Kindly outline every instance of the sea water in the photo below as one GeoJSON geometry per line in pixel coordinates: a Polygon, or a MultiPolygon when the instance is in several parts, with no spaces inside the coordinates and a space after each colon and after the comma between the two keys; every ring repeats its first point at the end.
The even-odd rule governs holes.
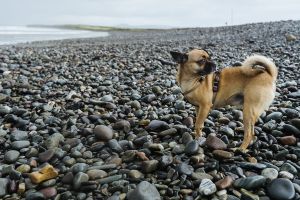
{"type": "Polygon", "coordinates": [[[17,26],[0,26],[0,45],[23,43],[37,41],[54,40],[71,39],[80,38],[84,38],[103,37],[108,35],[108,33],[106,32],[91,31],[81,30],[71,30],[65,29],[37,27],[17,26]]]}

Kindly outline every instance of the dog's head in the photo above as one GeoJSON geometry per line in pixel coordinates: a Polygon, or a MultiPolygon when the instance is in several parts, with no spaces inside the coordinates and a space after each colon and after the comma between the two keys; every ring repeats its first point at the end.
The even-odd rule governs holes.
{"type": "Polygon", "coordinates": [[[187,53],[183,53],[172,51],[170,53],[173,58],[180,66],[181,70],[185,70],[185,72],[195,75],[202,75],[200,76],[206,75],[215,71],[216,71],[216,65],[212,62],[209,54],[207,51],[199,49],[194,49],[187,53]]]}

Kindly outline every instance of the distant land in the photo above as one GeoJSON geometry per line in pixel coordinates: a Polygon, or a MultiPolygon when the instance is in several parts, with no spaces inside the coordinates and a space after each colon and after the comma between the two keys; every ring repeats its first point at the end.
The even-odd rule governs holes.
{"type": "Polygon", "coordinates": [[[153,30],[157,30],[170,29],[174,27],[160,26],[136,26],[123,25],[117,26],[101,26],[93,25],[75,24],[55,25],[41,25],[37,24],[35,25],[26,25],[29,27],[49,28],[56,28],[65,29],[78,30],[97,31],[134,31],[153,30]]]}

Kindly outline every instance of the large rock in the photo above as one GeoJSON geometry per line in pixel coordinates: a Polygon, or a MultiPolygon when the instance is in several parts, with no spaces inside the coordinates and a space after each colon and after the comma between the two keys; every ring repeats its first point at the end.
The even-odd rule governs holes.
{"type": "Polygon", "coordinates": [[[279,179],[275,179],[268,184],[267,189],[268,196],[273,200],[290,200],[294,199],[295,193],[294,185],[293,184],[290,180],[283,178],[277,178],[279,179]]]}
{"type": "Polygon", "coordinates": [[[128,193],[127,196],[128,200],[161,200],[161,199],[160,195],[158,191],[154,185],[146,181],[142,181],[142,182],[138,184],[136,188],[128,193]]]}

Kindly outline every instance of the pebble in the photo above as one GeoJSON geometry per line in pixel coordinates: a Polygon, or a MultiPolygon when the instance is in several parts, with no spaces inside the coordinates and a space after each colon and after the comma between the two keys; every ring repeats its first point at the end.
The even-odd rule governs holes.
{"type": "Polygon", "coordinates": [[[227,151],[221,150],[215,150],[212,152],[214,153],[212,154],[218,158],[223,159],[229,159],[233,157],[233,153],[227,151]]]}
{"type": "Polygon", "coordinates": [[[192,155],[197,153],[199,148],[199,145],[197,141],[191,141],[188,143],[187,144],[185,148],[185,150],[184,150],[187,155],[192,155]]]}
{"type": "Polygon", "coordinates": [[[14,150],[10,150],[6,152],[4,156],[4,160],[8,163],[14,163],[18,159],[20,155],[19,151],[14,150]]]}
{"type": "Polygon", "coordinates": [[[99,126],[96,126],[93,132],[94,132],[95,136],[98,140],[102,140],[107,141],[112,139],[113,137],[113,133],[112,129],[106,126],[102,125],[97,125],[99,126]]]}
{"type": "Polygon", "coordinates": [[[272,168],[266,168],[262,170],[261,175],[270,180],[273,180],[277,178],[278,176],[278,171],[276,169],[272,168]]]}
{"type": "Polygon", "coordinates": [[[91,169],[93,170],[88,170],[87,173],[89,177],[89,180],[101,179],[107,177],[108,173],[107,175],[107,172],[104,171],[99,169],[91,169]]]}
{"type": "Polygon", "coordinates": [[[147,161],[143,161],[142,163],[142,167],[141,165],[143,172],[148,173],[150,173],[156,170],[158,166],[158,163],[160,163],[156,160],[151,160],[147,161]]]}
{"type": "Polygon", "coordinates": [[[85,173],[81,172],[79,172],[74,176],[73,181],[73,185],[74,189],[80,189],[80,188],[82,184],[83,183],[88,181],[89,180],[89,176],[85,173]]]}
{"type": "Polygon", "coordinates": [[[193,173],[194,169],[192,166],[185,163],[181,163],[177,165],[177,170],[180,174],[191,175],[193,173]]]}
{"type": "Polygon", "coordinates": [[[267,192],[269,197],[273,200],[291,200],[294,198],[295,194],[295,190],[293,184],[290,180],[283,178],[279,178],[271,181],[267,186],[267,192]]]}
{"type": "Polygon", "coordinates": [[[208,148],[215,150],[223,150],[227,148],[227,145],[220,139],[215,136],[214,136],[210,134],[209,136],[208,134],[208,136],[205,143],[206,144],[208,148]]]}
{"type": "Polygon", "coordinates": [[[233,183],[233,181],[232,177],[228,176],[227,176],[222,179],[216,182],[215,184],[217,187],[217,188],[222,190],[223,189],[229,188],[233,183]]]}
{"type": "Polygon", "coordinates": [[[0,197],[4,197],[7,193],[7,187],[9,183],[9,180],[5,178],[0,178],[0,197]]]}
{"type": "Polygon", "coordinates": [[[238,179],[234,181],[234,187],[248,189],[246,190],[251,190],[262,187],[265,183],[266,182],[266,178],[264,176],[256,175],[258,176],[254,176],[243,178],[238,179]]]}
{"type": "Polygon", "coordinates": [[[160,200],[161,198],[161,197],[158,191],[154,185],[146,181],[143,181],[139,183],[135,189],[128,192],[127,196],[128,200],[160,200]]]}
{"type": "Polygon", "coordinates": [[[279,138],[280,143],[284,145],[295,145],[297,143],[297,139],[293,136],[286,136],[279,138]]]}
{"type": "Polygon", "coordinates": [[[209,179],[203,179],[200,184],[199,187],[199,193],[207,196],[212,194],[216,192],[217,190],[216,185],[209,179]]]}

